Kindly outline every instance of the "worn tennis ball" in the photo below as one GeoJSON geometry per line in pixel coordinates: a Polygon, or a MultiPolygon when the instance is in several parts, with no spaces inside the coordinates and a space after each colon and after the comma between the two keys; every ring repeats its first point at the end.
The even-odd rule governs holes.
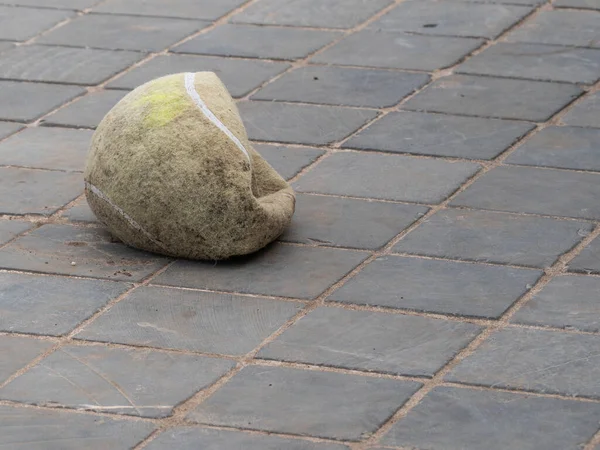
{"type": "Polygon", "coordinates": [[[250,145],[235,103],[218,77],[210,72],[169,75],[144,84],[127,95],[105,116],[93,136],[85,172],[86,198],[92,210],[100,221],[119,239],[132,247],[176,257],[217,260],[255,252],[277,238],[290,223],[295,207],[295,196],[290,186],[250,145]]]}

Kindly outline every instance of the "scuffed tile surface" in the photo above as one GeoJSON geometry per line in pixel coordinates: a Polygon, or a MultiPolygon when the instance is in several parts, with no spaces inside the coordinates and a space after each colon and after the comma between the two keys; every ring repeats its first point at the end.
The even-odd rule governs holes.
{"type": "Polygon", "coordinates": [[[305,57],[342,35],[338,32],[302,29],[289,27],[263,26],[236,24],[223,24],[207,33],[198,36],[174,48],[173,52],[204,54],[222,56],[233,56],[253,58],[267,58],[288,60],[305,57]]]}
{"type": "MultiPolygon", "coordinates": [[[[33,360],[51,348],[54,344],[53,342],[24,337],[0,336],[0,355],[3,355],[0,359],[0,383],[2,383],[19,370],[23,368],[33,360]]],[[[2,430],[2,424],[0,424],[0,430],[2,430]]],[[[3,415],[0,411],[0,417],[3,415]]],[[[4,433],[2,441],[4,442],[4,433]]]]}
{"type": "Polygon", "coordinates": [[[588,129],[576,127],[549,127],[542,130],[518,148],[505,162],[511,164],[554,167],[558,168],[600,171],[600,162],[598,157],[600,146],[600,129],[588,129]]]}
{"type": "Polygon", "coordinates": [[[124,293],[131,285],[124,283],[120,283],[60,277],[13,273],[0,273],[0,309],[3,313],[0,317],[0,331],[15,332],[49,335],[61,335],[69,332],[109,302],[124,293]]]}
{"type": "Polygon", "coordinates": [[[509,328],[492,334],[474,353],[463,360],[446,376],[446,380],[465,382],[480,385],[510,388],[537,392],[562,394],[572,396],[600,397],[600,380],[596,375],[600,365],[600,357],[596,350],[600,344],[600,336],[567,334],[554,331],[509,328]]]}
{"type": "Polygon", "coordinates": [[[586,47],[600,47],[600,12],[588,11],[575,11],[555,10],[553,11],[543,11],[531,20],[526,22],[523,26],[513,31],[506,37],[509,42],[526,42],[557,45],[562,45],[586,47]]]}
{"type": "Polygon", "coordinates": [[[299,179],[293,186],[300,192],[311,192],[340,195],[425,203],[439,203],[450,195],[465,181],[477,172],[480,166],[474,163],[450,162],[432,159],[422,159],[399,155],[344,153],[343,152],[329,157],[299,179]]]}
{"type": "Polygon", "coordinates": [[[368,121],[376,117],[377,113],[370,110],[352,109],[333,106],[300,105],[259,101],[252,102],[242,102],[238,104],[239,109],[250,139],[262,141],[279,142],[314,145],[319,144],[328,144],[342,139],[354,132],[368,121]]]}
{"type": "Polygon", "coordinates": [[[465,117],[404,111],[391,113],[359,133],[347,142],[344,147],[366,150],[379,150],[389,152],[409,153],[433,156],[443,156],[480,159],[492,159],[507,149],[522,136],[533,128],[533,125],[521,122],[473,117],[465,117]]]}
{"type": "Polygon", "coordinates": [[[0,406],[0,432],[3,444],[26,450],[78,450],[82,448],[89,450],[122,449],[133,447],[153,431],[155,427],[151,424],[146,422],[114,419],[109,417],[98,418],[90,415],[74,414],[57,410],[37,410],[0,406]]]}
{"type": "Polygon", "coordinates": [[[153,347],[170,348],[233,355],[244,355],[252,350],[302,309],[304,304],[248,297],[151,287],[138,289],[107,312],[78,334],[76,338],[137,345],[149,345],[153,347]]]}
{"type": "Polygon", "coordinates": [[[583,276],[565,275],[554,279],[520,309],[513,318],[511,322],[547,326],[552,326],[562,328],[596,332],[600,332],[600,303],[596,300],[600,287],[600,278],[583,276]]]}
{"type": "Polygon", "coordinates": [[[28,129],[0,143],[0,164],[34,168],[39,168],[70,171],[83,171],[90,141],[93,133],[87,130],[81,130],[37,127],[28,129]]]}
{"type": "Polygon", "coordinates": [[[0,245],[2,245],[29,229],[32,228],[33,224],[29,222],[17,220],[2,220],[0,223],[0,245]]]}
{"type": "Polygon", "coordinates": [[[343,65],[420,70],[432,70],[444,68],[455,64],[467,55],[482,45],[484,41],[480,39],[474,39],[454,37],[441,37],[413,35],[395,32],[383,32],[367,29],[351,35],[335,45],[312,58],[311,62],[343,65]]]}
{"type": "Polygon", "coordinates": [[[0,81],[0,119],[22,122],[27,122],[35,120],[41,116],[50,112],[85,92],[82,88],[73,86],[63,86],[37,83],[6,81],[0,81]]]}
{"type": "Polygon", "coordinates": [[[498,43],[460,65],[456,70],[457,73],[479,74],[550,81],[559,81],[571,83],[581,83],[592,84],[600,78],[600,50],[589,49],[559,48],[552,46],[533,44],[520,44],[498,43]]]}
{"type": "Polygon", "coordinates": [[[519,6],[492,4],[469,3],[428,0],[411,0],[401,3],[390,12],[374,23],[369,27],[381,30],[409,32],[428,34],[473,37],[495,38],[530,12],[531,8],[519,6]]]}
{"type": "Polygon", "coordinates": [[[290,65],[279,62],[255,61],[204,56],[178,55],[162,55],[147,62],[109,83],[108,88],[133,89],[153,79],[174,73],[210,71],[215,72],[221,79],[233,97],[241,97],[276,75],[287,69],[290,65]]]}
{"type": "Polygon", "coordinates": [[[420,387],[420,383],[333,373],[283,368],[253,366],[242,370],[214,395],[208,399],[189,415],[190,419],[201,423],[230,426],[324,437],[355,440],[374,431],[420,387]]]}
{"type": "Polygon", "coordinates": [[[53,47],[38,45],[21,46],[0,55],[0,78],[29,81],[57,82],[74,84],[93,85],[98,84],[124,70],[141,59],[144,55],[138,52],[122,51],[117,52],[107,50],[58,47],[53,47]]]}
{"type": "Polygon", "coordinates": [[[317,443],[301,440],[285,439],[280,437],[232,431],[201,428],[190,428],[179,427],[161,434],[146,447],[149,450],[170,450],[175,448],[179,450],[196,450],[200,448],[204,450],[221,450],[225,449],[258,450],[349,450],[345,445],[322,443],[317,443]]]}
{"type": "Polygon", "coordinates": [[[562,119],[565,124],[569,125],[585,127],[593,127],[600,128],[600,92],[596,92],[588,95],[575,105],[562,119]]]}
{"type": "Polygon", "coordinates": [[[263,144],[254,144],[255,149],[283,178],[288,180],[296,175],[302,170],[314,162],[319,157],[324,154],[324,151],[316,148],[297,147],[287,146],[278,146],[263,144]]]}
{"type": "Polygon", "coordinates": [[[592,224],[586,222],[564,221],[547,218],[516,215],[484,211],[451,210],[439,212],[397,243],[392,251],[397,252],[478,261],[541,267],[548,267],[562,254],[568,251],[593,230],[592,224]]]}
{"type": "Polygon", "coordinates": [[[16,378],[0,390],[0,398],[40,405],[59,404],[67,407],[147,417],[166,417],[173,407],[196,392],[209,386],[233,367],[234,363],[226,360],[192,355],[174,354],[144,350],[112,348],[96,346],[87,347],[67,346],[54,352],[24,374],[16,378]]]}
{"type": "Polygon", "coordinates": [[[306,299],[315,298],[362,262],[369,255],[363,252],[323,248],[310,248],[279,244],[273,244],[266,249],[250,256],[217,263],[182,261],[178,261],[155,279],[155,283],[160,284],[256,294],[263,294],[306,299]]]}
{"type": "Polygon", "coordinates": [[[85,198],[77,201],[74,205],[63,212],[62,216],[67,218],[72,221],[91,222],[97,222],[97,219],[94,214],[91,210],[85,198]]]}
{"type": "Polygon", "coordinates": [[[392,256],[386,256],[377,259],[327,299],[352,304],[364,304],[394,308],[442,313],[446,314],[495,318],[499,316],[531,287],[541,275],[541,271],[497,266],[479,265],[467,263],[392,256]]]}
{"type": "Polygon", "coordinates": [[[70,225],[59,225],[49,224],[35,230],[27,235],[16,240],[0,251],[0,267],[4,268],[108,279],[126,281],[139,281],[166,265],[169,260],[156,255],[135,250],[113,240],[107,231],[97,228],[82,228],[70,225]]]}
{"type": "Polygon", "coordinates": [[[332,67],[321,67],[309,66],[292,71],[266,86],[253,95],[251,99],[341,105],[363,107],[391,107],[429,81],[429,77],[424,74],[406,73],[381,70],[332,67]]]}
{"type": "Polygon", "coordinates": [[[115,15],[88,14],[77,18],[69,23],[46,34],[39,39],[38,43],[61,45],[66,45],[118,50],[159,51],[206,27],[208,22],[168,18],[125,16],[115,15]]]}
{"type": "Polygon", "coordinates": [[[536,81],[510,79],[461,75],[453,75],[438,80],[409,100],[403,105],[403,109],[431,112],[512,119],[535,121],[545,121],[576,98],[583,92],[576,86],[536,81]]]}
{"type": "Polygon", "coordinates": [[[128,92],[103,90],[98,92],[90,93],[52,114],[43,120],[43,124],[62,126],[90,128],[95,128],[103,118],[128,92]]]}
{"type": "Polygon", "coordinates": [[[517,448],[525,450],[578,450],[597,431],[600,414],[600,405],[552,398],[542,398],[520,394],[439,387],[426,396],[422,403],[396,424],[392,428],[382,439],[383,445],[424,448],[439,450],[475,450],[481,448],[481,443],[485,442],[486,448],[492,450],[503,450],[507,448],[517,448]]]}
{"type": "Polygon", "coordinates": [[[93,11],[98,12],[118,14],[131,14],[135,15],[140,14],[149,16],[168,17],[174,17],[188,19],[196,19],[215,20],[233,10],[243,4],[246,0],[170,0],[166,2],[163,0],[109,0],[94,8],[93,11]]]}
{"type": "Polygon", "coordinates": [[[18,8],[10,6],[4,6],[0,5],[0,39],[6,40],[25,41],[44,31],[48,30],[60,22],[74,15],[73,11],[63,11],[42,9],[26,8],[18,8]]]}
{"type": "Polygon", "coordinates": [[[267,346],[257,356],[261,358],[299,362],[329,366],[417,376],[432,376],[450,359],[473,339],[481,329],[475,325],[410,316],[363,311],[351,311],[335,308],[321,307],[302,319],[267,346]]]}
{"type": "Polygon", "coordinates": [[[0,214],[15,214],[19,215],[30,214],[37,214],[50,215],[80,195],[83,188],[80,173],[70,173],[14,168],[0,168],[0,214]]]}
{"type": "Polygon", "coordinates": [[[593,173],[581,173],[557,170],[521,167],[498,167],[486,174],[457,196],[451,203],[452,205],[463,206],[512,212],[521,212],[592,219],[600,217],[600,205],[594,200],[600,196],[600,175],[593,173]]]}
{"type": "Polygon", "coordinates": [[[316,27],[347,28],[354,27],[393,2],[389,0],[330,0],[326,2],[319,0],[298,0],[291,2],[287,0],[262,0],[246,9],[241,13],[235,16],[233,20],[237,22],[316,27]]]}
{"type": "Polygon", "coordinates": [[[280,239],[285,241],[318,244],[367,249],[375,249],[381,247],[428,211],[426,207],[354,199],[298,194],[296,198],[296,212],[291,225],[280,239]]]}

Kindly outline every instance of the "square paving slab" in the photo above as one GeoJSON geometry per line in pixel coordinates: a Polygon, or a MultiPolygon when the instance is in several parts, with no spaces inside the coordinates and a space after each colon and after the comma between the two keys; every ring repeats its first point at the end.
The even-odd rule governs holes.
{"type": "Polygon", "coordinates": [[[226,360],[192,355],[176,354],[137,349],[110,348],[102,346],[66,346],[47,356],[38,364],[0,389],[0,398],[40,405],[58,404],[71,408],[147,417],[166,417],[177,404],[212,384],[233,367],[234,363],[226,360]]]}
{"type": "MultiPolygon", "coordinates": [[[[19,370],[23,368],[37,357],[41,355],[55,344],[51,341],[45,341],[26,337],[6,336],[0,336],[0,353],[2,357],[0,360],[0,383],[2,383],[19,370]]],[[[0,423],[0,430],[3,428],[0,423]]],[[[0,411],[0,418],[2,414],[0,411]]],[[[4,440],[4,434],[2,439],[4,440]]]]}
{"type": "Polygon", "coordinates": [[[600,405],[553,398],[543,398],[513,393],[439,387],[435,389],[414,409],[406,417],[395,424],[382,440],[382,444],[407,448],[425,448],[433,450],[477,450],[481,448],[481,443],[485,442],[486,449],[499,450],[514,448],[525,450],[578,450],[596,431],[600,414],[600,405]]]}
{"type": "Polygon", "coordinates": [[[102,90],[102,91],[90,93],[76,100],[70,104],[43,119],[43,124],[54,126],[61,126],[87,128],[95,128],[109,111],[127,94],[127,92],[108,90],[102,90]]]}
{"type": "Polygon", "coordinates": [[[508,307],[529,290],[541,275],[540,271],[535,270],[427,259],[392,256],[385,256],[377,259],[330,296],[328,300],[352,304],[368,305],[445,314],[494,318],[500,316],[508,307]]]}
{"type": "Polygon", "coordinates": [[[576,99],[582,92],[580,88],[570,85],[535,81],[461,75],[453,75],[439,79],[402,105],[402,109],[430,112],[434,112],[472,116],[478,116],[535,121],[545,121],[572,101],[576,99]]]}
{"type": "Polygon", "coordinates": [[[232,426],[276,432],[354,440],[373,432],[392,414],[420,387],[420,383],[327,372],[302,370],[280,367],[251,366],[244,369],[236,375],[221,389],[205,401],[188,416],[195,422],[215,425],[232,426]]]}
{"type": "Polygon", "coordinates": [[[215,20],[233,10],[243,4],[246,0],[170,0],[166,2],[163,0],[109,0],[106,2],[102,2],[92,10],[96,12],[132,15],[139,15],[165,17],[173,17],[187,19],[196,19],[215,20]]]}
{"type": "Polygon", "coordinates": [[[91,316],[110,301],[117,298],[131,288],[130,284],[62,277],[15,273],[0,273],[0,309],[3,313],[0,317],[0,331],[48,335],[60,335],[68,333],[87,318],[91,316]]]}
{"type": "Polygon", "coordinates": [[[70,11],[64,11],[43,9],[27,8],[19,8],[12,6],[6,6],[0,5],[0,39],[4,40],[21,41],[25,41],[51,28],[66,19],[74,16],[74,12],[70,11]]]}
{"type": "Polygon", "coordinates": [[[600,92],[586,95],[583,99],[574,106],[561,120],[566,124],[575,126],[600,128],[600,92]]]}
{"type": "Polygon", "coordinates": [[[420,317],[364,311],[353,311],[328,307],[322,307],[310,313],[259,352],[258,357],[262,358],[346,368],[415,376],[432,376],[479,333],[480,328],[473,324],[445,321],[420,317]]]}
{"type": "Polygon", "coordinates": [[[77,337],[82,339],[166,348],[170,348],[241,356],[251,351],[302,309],[304,305],[299,303],[213,293],[152,287],[145,287],[136,290],[84,329],[77,337]]]}
{"type": "Polygon", "coordinates": [[[281,146],[262,144],[254,144],[253,147],[282,177],[288,180],[296,175],[305,168],[312,164],[314,161],[325,153],[323,150],[316,148],[281,146]]]}

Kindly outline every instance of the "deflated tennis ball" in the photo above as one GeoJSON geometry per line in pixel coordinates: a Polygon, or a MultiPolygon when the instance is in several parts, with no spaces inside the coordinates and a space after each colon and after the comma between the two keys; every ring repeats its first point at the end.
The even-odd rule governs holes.
{"type": "Polygon", "coordinates": [[[235,103],[218,77],[210,72],[169,75],[142,85],[123,98],[103,119],[93,136],[85,172],[86,199],[98,219],[120,240],[133,247],[175,257],[216,260],[255,252],[277,238],[290,223],[295,207],[295,196],[290,186],[250,145],[235,103]]]}

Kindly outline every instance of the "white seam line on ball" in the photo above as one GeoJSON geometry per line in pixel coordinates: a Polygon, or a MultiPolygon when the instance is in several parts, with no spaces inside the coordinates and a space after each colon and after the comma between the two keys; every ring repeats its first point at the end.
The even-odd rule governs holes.
{"type": "Polygon", "coordinates": [[[214,114],[206,105],[198,93],[195,87],[195,73],[185,73],[185,87],[188,94],[194,102],[207,118],[232,140],[236,145],[245,155],[249,162],[251,162],[250,156],[244,145],[239,140],[214,114]]]}
{"type": "Polygon", "coordinates": [[[148,232],[133,219],[124,211],[118,206],[111,201],[109,197],[105,195],[102,191],[95,186],[90,183],[86,181],[85,184],[86,188],[90,190],[94,194],[101,199],[107,203],[124,219],[128,222],[130,226],[139,231],[146,236],[149,240],[162,249],[166,250],[164,245],[158,241],[148,232]]]}

